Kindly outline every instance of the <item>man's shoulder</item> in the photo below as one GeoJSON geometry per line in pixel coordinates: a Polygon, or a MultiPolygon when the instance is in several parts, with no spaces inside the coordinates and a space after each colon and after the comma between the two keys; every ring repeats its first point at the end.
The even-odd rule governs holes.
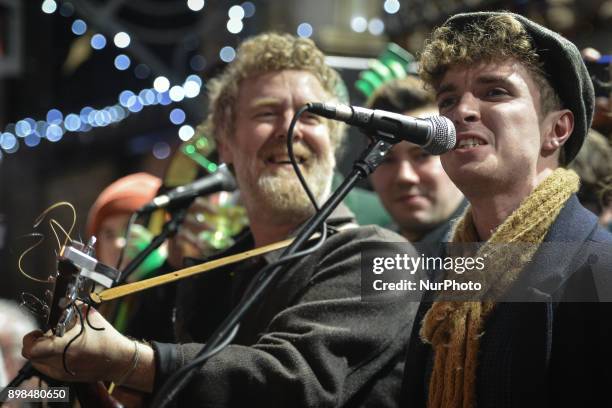
{"type": "Polygon", "coordinates": [[[340,241],[349,241],[353,242],[357,240],[360,242],[372,241],[373,242],[384,242],[407,243],[409,242],[402,236],[395,232],[377,225],[355,225],[348,228],[339,229],[332,237],[340,241]]]}
{"type": "Polygon", "coordinates": [[[599,243],[612,243],[612,233],[602,227],[598,222],[597,216],[579,203],[578,202],[570,213],[573,218],[574,223],[582,223],[592,226],[591,234],[589,236],[588,241],[599,243]]]}
{"type": "Polygon", "coordinates": [[[376,225],[359,226],[355,224],[348,228],[343,228],[333,232],[318,250],[316,257],[328,259],[332,258],[344,259],[348,261],[348,259],[361,254],[365,250],[383,247],[397,250],[402,252],[410,252],[414,251],[413,246],[402,236],[389,230],[376,225]]]}
{"type": "Polygon", "coordinates": [[[546,241],[551,242],[584,242],[588,241],[603,242],[607,243],[612,241],[612,235],[599,226],[597,216],[583,206],[579,201],[576,195],[572,195],[563,208],[549,231],[546,241]]]}

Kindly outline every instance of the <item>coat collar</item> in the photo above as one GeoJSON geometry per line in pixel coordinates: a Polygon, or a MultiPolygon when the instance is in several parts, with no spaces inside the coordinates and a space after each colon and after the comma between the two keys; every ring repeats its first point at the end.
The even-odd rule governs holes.
{"type": "Polygon", "coordinates": [[[507,295],[507,299],[531,301],[553,301],[552,295],[558,291],[576,269],[576,260],[580,258],[581,250],[585,243],[597,228],[597,217],[580,204],[576,195],[572,195],[568,200],[549,230],[544,240],[527,269],[523,272],[513,287],[507,295]]]}

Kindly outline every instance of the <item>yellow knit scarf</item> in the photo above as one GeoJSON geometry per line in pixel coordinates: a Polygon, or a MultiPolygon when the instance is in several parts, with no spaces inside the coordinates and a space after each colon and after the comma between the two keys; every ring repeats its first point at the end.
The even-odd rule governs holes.
{"type": "MultiPolygon", "coordinates": [[[[492,301],[467,301],[463,302],[442,300],[433,303],[423,319],[420,335],[423,341],[432,345],[434,356],[434,362],[429,385],[428,408],[474,408],[476,403],[475,393],[476,369],[480,338],[483,334],[484,324],[496,304],[492,301]]],[[[526,251],[523,247],[519,256],[514,254],[500,260],[504,267],[491,268],[487,267],[486,276],[480,276],[487,282],[483,286],[488,294],[494,294],[489,299],[504,293],[516,279],[532,257],[569,197],[579,189],[579,179],[574,171],[559,168],[546,178],[496,230],[488,241],[479,249],[479,253],[485,253],[497,244],[510,243],[527,243],[526,251]]],[[[468,208],[460,221],[456,225],[452,241],[460,243],[477,242],[478,238],[472,217],[471,208],[468,208]]],[[[495,256],[499,259],[505,257],[495,256]]]]}

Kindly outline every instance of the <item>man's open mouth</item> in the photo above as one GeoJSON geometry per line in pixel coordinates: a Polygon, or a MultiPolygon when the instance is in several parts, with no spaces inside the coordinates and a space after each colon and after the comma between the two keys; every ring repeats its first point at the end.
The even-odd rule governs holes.
{"type": "Polygon", "coordinates": [[[473,137],[469,137],[461,140],[459,142],[456,146],[456,149],[468,149],[476,147],[482,145],[486,145],[487,143],[481,139],[473,137]]]}

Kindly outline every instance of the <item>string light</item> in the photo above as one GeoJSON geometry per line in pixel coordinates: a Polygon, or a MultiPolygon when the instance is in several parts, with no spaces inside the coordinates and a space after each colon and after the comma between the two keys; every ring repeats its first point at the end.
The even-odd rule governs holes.
{"type": "Polygon", "coordinates": [[[364,17],[360,16],[356,16],[351,19],[351,24],[350,22],[351,28],[352,30],[359,33],[365,32],[368,26],[368,22],[367,21],[364,17]]]}
{"type": "Polygon", "coordinates": [[[61,123],[63,119],[63,114],[57,109],[53,109],[49,110],[46,116],[46,119],[49,124],[53,124],[56,125],[61,124],[61,123]]]}
{"type": "Polygon", "coordinates": [[[163,76],[159,76],[154,80],[153,85],[154,89],[158,92],[161,93],[166,91],[170,88],[170,84],[169,80],[165,77],[163,76]]]}
{"type": "Polygon", "coordinates": [[[185,81],[183,85],[184,93],[185,93],[185,97],[189,98],[193,98],[197,96],[200,92],[201,86],[202,84],[200,78],[195,75],[190,75],[185,81]]]}
{"type": "Polygon", "coordinates": [[[120,32],[114,35],[113,41],[118,48],[124,48],[128,47],[131,41],[131,40],[130,36],[126,33],[124,32],[120,32]]]}
{"type": "Polygon", "coordinates": [[[96,50],[100,50],[104,48],[106,45],[106,40],[105,36],[99,33],[92,35],[92,37],[90,43],[92,48],[96,50]]]}
{"type": "Polygon", "coordinates": [[[202,10],[205,4],[205,1],[203,0],[188,0],[187,3],[188,8],[191,10],[196,12],[202,10]]]}
{"type": "Polygon", "coordinates": [[[188,125],[184,125],[179,128],[179,129],[178,133],[179,137],[182,141],[188,141],[194,136],[195,132],[194,128],[192,126],[188,125]]]}
{"type": "Polygon", "coordinates": [[[126,55],[124,54],[120,54],[115,58],[114,63],[115,67],[119,70],[123,71],[128,69],[131,63],[131,62],[130,58],[126,55]]]}
{"type": "Polygon", "coordinates": [[[47,128],[45,133],[46,139],[50,141],[51,142],[55,142],[60,141],[64,134],[64,129],[63,129],[59,126],[55,124],[50,124],[47,128]]]}
{"type": "Polygon", "coordinates": [[[368,26],[368,31],[373,35],[377,35],[375,36],[381,35],[384,31],[385,26],[383,21],[379,18],[373,18],[369,21],[368,26]]]}
{"type": "Polygon", "coordinates": [[[78,130],[81,126],[81,120],[79,115],[72,113],[68,115],[67,115],[64,121],[64,126],[67,131],[69,131],[73,132],[78,130]]]}
{"type": "Polygon", "coordinates": [[[297,28],[297,34],[299,37],[308,38],[312,36],[313,30],[312,26],[309,23],[306,22],[299,24],[297,28]]]}
{"type": "Polygon", "coordinates": [[[156,93],[154,90],[148,89],[144,89],[139,92],[139,98],[145,107],[146,106],[152,105],[156,104],[157,100],[156,93]]]}
{"type": "Polygon", "coordinates": [[[221,60],[227,63],[231,62],[235,57],[236,55],[234,48],[230,46],[225,46],[220,50],[219,55],[221,60]]]}
{"type": "Polygon", "coordinates": [[[228,17],[231,19],[242,20],[245,16],[245,12],[242,6],[238,5],[233,5],[228,11],[228,17]]]}
{"type": "Polygon", "coordinates": [[[41,6],[42,11],[47,14],[51,14],[55,12],[57,9],[57,3],[53,0],[44,0],[41,6]]]}
{"type": "Polygon", "coordinates": [[[400,4],[398,0],[386,0],[383,6],[384,10],[389,14],[394,14],[398,12],[400,8],[400,4]]]}
{"type": "MultiPolygon", "coordinates": [[[[5,128],[5,132],[1,134],[0,147],[5,153],[15,153],[19,147],[19,139],[23,139],[23,143],[30,147],[38,146],[43,138],[55,143],[62,139],[66,132],[87,132],[94,128],[103,127],[120,122],[128,117],[130,113],[139,113],[145,106],[158,105],[166,105],[183,100],[185,98],[194,98],[201,92],[202,80],[196,75],[192,74],[185,79],[182,86],[178,85],[170,86],[170,82],[164,77],[158,77],[156,80],[171,89],[161,92],[154,88],[143,89],[136,93],[130,90],[124,90],[119,95],[117,104],[100,109],[95,109],[89,106],[85,106],[77,113],[69,113],[64,116],[60,110],[53,108],[47,112],[46,121],[36,121],[29,117],[20,120],[13,124],[8,124],[5,128]]],[[[184,123],[186,116],[183,110],[177,108],[172,111],[171,122],[177,125],[184,123]]],[[[181,134],[186,137],[185,129],[181,134]]]]}
{"type": "Polygon", "coordinates": [[[71,29],[74,34],[79,36],[84,34],[87,30],[87,25],[84,21],[80,19],[76,19],[72,24],[71,29]]]}
{"type": "Polygon", "coordinates": [[[185,93],[183,87],[177,85],[170,88],[169,93],[170,99],[175,102],[179,102],[183,100],[185,96],[185,93]]]}
{"type": "Polygon", "coordinates": [[[28,135],[32,130],[32,128],[29,122],[24,119],[19,121],[15,124],[15,132],[17,136],[22,138],[28,135]]]}
{"type": "Polygon", "coordinates": [[[242,20],[245,16],[245,11],[243,7],[239,5],[233,5],[228,11],[228,15],[229,19],[226,26],[228,31],[233,34],[237,34],[242,31],[244,25],[242,20]]]}
{"type": "Polygon", "coordinates": [[[29,147],[35,147],[39,145],[41,140],[41,138],[38,132],[33,132],[29,134],[24,138],[24,144],[29,147]]]}
{"type": "Polygon", "coordinates": [[[4,150],[8,152],[12,150],[17,144],[17,140],[15,136],[11,133],[7,132],[0,134],[0,147],[4,150]]]}
{"type": "Polygon", "coordinates": [[[159,104],[164,106],[172,103],[172,101],[169,96],[169,92],[167,90],[166,92],[160,93],[158,94],[157,99],[159,104]]]}
{"type": "Polygon", "coordinates": [[[227,29],[230,33],[235,34],[237,34],[241,32],[244,26],[242,20],[230,19],[227,23],[227,29]]]}
{"type": "Polygon", "coordinates": [[[174,108],[170,113],[169,117],[171,122],[176,125],[179,125],[184,123],[186,117],[185,113],[182,109],[178,108],[174,108]]]}
{"type": "Polygon", "coordinates": [[[255,13],[256,9],[255,5],[251,2],[247,1],[241,4],[241,5],[244,11],[244,17],[247,18],[251,18],[255,13]]]}
{"type": "MultiPolygon", "coordinates": [[[[13,154],[19,150],[21,138],[26,146],[33,147],[38,146],[43,138],[53,143],[60,141],[67,132],[87,132],[97,127],[103,127],[120,122],[133,113],[140,112],[145,106],[158,105],[167,105],[184,99],[197,97],[201,93],[202,81],[197,75],[192,74],[185,79],[182,85],[171,86],[170,81],[162,76],[156,78],[151,89],[143,89],[137,94],[129,90],[122,91],[119,95],[117,104],[100,109],[85,106],[80,111],[66,114],[55,108],[48,110],[45,120],[36,121],[28,117],[6,125],[4,133],[0,133],[0,158],[3,153],[13,154]]],[[[253,16],[255,9],[249,1],[231,10],[233,16],[253,16]]],[[[129,34],[120,31],[112,39],[117,48],[127,48],[131,41],[129,34]]],[[[71,25],[71,31],[76,35],[84,35],[88,28],[87,23],[80,19],[75,19],[71,25]]],[[[118,54],[115,59],[115,67],[120,70],[126,70],[132,63],[126,54],[118,54]]],[[[90,40],[91,47],[98,50],[106,46],[107,41],[104,35],[97,33],[90,40]]],[[[44,13],[51,14],[57,10],[57,3],[53,0],[44,0],[42,7],[44,13]]],[[[140,64],[134,69],[136,76],[144,78],[150,75],[150,69],[144,64],[140,64]]],[[[195,132],[191,126],[183,125],[179,130],[179,137],[189,139],[195,132]]],[[[186,118],[183,109],[172,110],[175,124],[183,124],[186,118]]],[[[63,16],[73,15],[74,9],[70,3],[63,3],[60,12],[63,16]]],[[[201,56],[192,61],[200,70],[204,68],[206,60],[201,56]]],[[[223,54],[232,59],[236,56],[234,49],[227,46],[223,54]]],[[[166,149],[160,144],[156,157],[161,158],[165,155],[166,149]]],[[[204,1],[192,1],[193,4],[203,7],[204,1]]]]}

